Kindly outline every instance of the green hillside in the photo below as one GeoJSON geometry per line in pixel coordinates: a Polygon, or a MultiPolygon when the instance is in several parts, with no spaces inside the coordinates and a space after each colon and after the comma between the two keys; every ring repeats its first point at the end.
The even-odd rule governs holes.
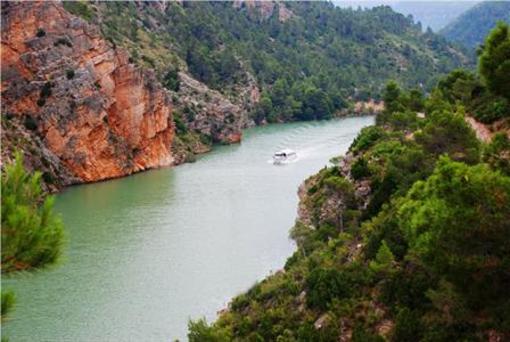
{"type": "Polygon", "coordinates": [[[102,2],[94,5],[89,3],[65,3],[69,10],[99,23],[106,37],[117,44],[128,48],[134,60],[157,70],[161,79],[175,68],[188,71],[197,79],[231,97],[235,97],[239,88],[253,75],[263,92],[259,107],[252,114],[256,120],[283,121],[327,118],[346,106],[351,99],[360,100],[380,97],[382,86],[388,78],[395,78],[406,86],[417,87],[430,85],[440,75],[469,62],[468,58],[450,45],[441,37],[430,32],[425,34],[408,18],[385,6],[363,11],[338,8],[327,2],[293,2],[283,3],[261,2],[185,2],[181,4],[172,2],[160,7],[155,3],[102,2]]]}
{"type": "MultiPolygon", "coordinates": [[[[469,87],[462,88],[464,72],[457,71],[441,81],[428,98],[415,90],[403,91],[394,81],[388,84],[384,93],[385,111],[377,117],[376,125],[363,129],[351,146],[347,155],[336,164],[307,179],[300,191],[300,216],[291,233],[298,249],[287,261],[283,270],[259,282],[245,293],[236,297],[211,327],[203,319],[190,323],[189,341],[467,341],[508,340],[510,336],[510,297],[508,293],[510,254],[508,235],[510,231],[510,111],[505,112],[499,133],[488,143],[480,142],[466,120],[466,109],[477,95],[469,87]]],[[[508,65],[510,36],[508,26],[501,24],[490,36],[480,60],[480,77],[471,75],[485,91],[506,101],[510,99],[508,71],[498,69],[498,65],[508,65]]]]}
{"type": "Polygon", "coordinates": [[[461,15],[455,20],[439,32],[450,41],[461,43],[465,46],[473,48],[482,43],[484,38],[488,33],[496,24],[500,20],[510,23],[510,2],[502,1],[485,1],[473,7],[461,15]]]}

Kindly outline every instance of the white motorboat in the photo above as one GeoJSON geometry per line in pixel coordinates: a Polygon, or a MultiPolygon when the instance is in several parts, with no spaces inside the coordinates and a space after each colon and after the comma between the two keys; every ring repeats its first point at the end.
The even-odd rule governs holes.
{"type": "Polygon", "coordinates": [[[273,163],[276,164],[280,164],[289,162],[293,161],[297,159],[297,155],[296,152],[290,149],[285,149],[274,153],[273,158],[273,163]]]}

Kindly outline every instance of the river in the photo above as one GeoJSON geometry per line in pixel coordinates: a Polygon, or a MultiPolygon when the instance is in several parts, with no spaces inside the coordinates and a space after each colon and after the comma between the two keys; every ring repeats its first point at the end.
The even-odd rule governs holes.
{"type": "Polygon", "coordinates": [[[66,229],[66,244],[62,261],[52,268],[32,273],[22,273],[3,280],[3,286],[14,289],[17,296],[15,309],[3,325],[3,335],[9,337],[11,342],[25,341],[159,341],[186,340],[188,318],[206,317],[210,322],[233,296],[246,290],[257,281],[282,267],[295,248],[287,235],[296,218],[298,185],[326,165],[331,158],[345,152],[360,129],[373,123],[373,117],[355,117],[328,121],[270,125],[246,130],[242,144],[216,147],[212,152],[199,157],[196,163],[145,172],[121,179],[70,188],[57,196],[56,210],[62,214],[66,229]],[[269,162],[273,151],[284,148],[294,149],[299,156],[296,162],[276,167],[269,162]]]}

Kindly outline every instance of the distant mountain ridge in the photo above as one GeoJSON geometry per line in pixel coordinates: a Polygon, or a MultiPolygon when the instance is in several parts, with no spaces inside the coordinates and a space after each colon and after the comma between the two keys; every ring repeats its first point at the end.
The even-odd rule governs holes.
{"type": "Polygon", "coordinates": [[[457,42],[466,46],[473,48],[482,43],[484,38],[487,34],[496,24],[500,20],[510,23],[510,2],[502,1],[486,1],[475,6],[464,13],[451,23],[439,32],[450,41],[457,42]]]}
{"type": "Polygon", "coordinates": [[[424,31],[428,26],[435,32],[439,31],[454,20],[460,15],[475,5],[479,1],[408,1],[386,0],[372,1],[374,0],[361,1],[339,0],[333,2],[340,7],[348,7],[357,8],[358,6],[364,8],[370,8],[382,5],[388,5],[395,11],[407,15],[412,15],[415,21],[421,23],[424,31]]]}

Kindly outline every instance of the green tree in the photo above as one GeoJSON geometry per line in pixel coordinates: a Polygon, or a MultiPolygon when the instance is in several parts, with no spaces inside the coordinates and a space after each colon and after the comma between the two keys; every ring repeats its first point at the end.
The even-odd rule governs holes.
{"type": "Polygon", "coordinates": [[[510,263],[510,242],[507,237],[510,232],[510,178],[491,170],[487,165],[481,164],[473,166],[451,161],[448,157],[441,157],[433,174],[425,181],[419,181],[412,188],[401,204],[399,211],[400,228],[405,232],[413,254],[418,256],[429,269],[453,284],[458,292],[462,294],[472,308],[480,308],[493,309],[504,306],[508,307],[510,301],[507,285],[510,281],[508,270],[510,263]]]}
{"type": "MultiPolygon", "coordinates": [[[[1,263],[1,271],[4,273],[44,266],[55,262],[60,254],[63,236],[63,228],[60,218],[53,213],[53,197],[46,196],[41,190],[41,173],[28,174],[25,170],[23,164],[23,156],[17,152],[14,164],[6,166],[1,181],[1,192],[2,196],[1,211],[1,234],[2,240],[1,263]]],[[[1,289],[1,314],[2,318],[12,309],[15,299],[13,291],[1,289]]]]}
{"type": "Polygon", "coordinates": [[[395,261],[395,258],[392,252],[384,240],[383,240],[379,249],[376,255],[375,260],[371,261],[369,265],[370,269],[377,273],[382,272],[389,272],[393,266],[395,261]]]}
{"type": "Polygon", "coordinates": [[[483,155],[483,160],[493,167],[495,169],[499,170],[509,176],[510,176],[510,140],[507,135],[503,131],[502,133],[495,134],[491,142],[484,148],[483,155]]]}
{"type": "Polygon", "coordinates": [[[473,130],[465,123],[463,113],[453,113],[447,110],[435,111],[429,115],[428,120],[422,131],[416,133],[415,140],[428,152],[437,156],[446,153],[453,159],[470,163],[476,163],[479,159],[479,142],[473,130]]]}
{"type": "Polygon", "coordinates": [[[497,25],[486,38],[479,60],[479,71],[490,91],[494,93],[502,96],[510,100],[510,32],[508,24],[499,21],[497,25]]]}
{"type": "Polygon", "coordinates": [[[188,324],[188,338],[190,342],[227,342],[232,340],[230,334],[207,324],[206,320],[202,318],[195,321],[190,321],[188,324]]]}
{"type": "Polygon", "coordinates": [[[41,189],[41,174],[37,172],[30,174],[26,172],[23,166],[23,156],[17,152],[14,164],[6,166],[2,181],[2,206],[2,230],[1,234],[2,238],[1,265],[2,272],[9,272],[19,270],[25,270],[35,267],[41,267],[55,262],[60,255],[63,236],[63,227],[60,217],[53,212],[54,198],[43,193],[41,189]]]}
{"type": "Polygon", "coordinates": [[[386,86],[385,90],[384,88],[383,98],[385,106],[385,112],[389,114],[399,111],[404,109],[400,99],[401,91],[399,85],[394,81],[390,81],[386,86]]]}

